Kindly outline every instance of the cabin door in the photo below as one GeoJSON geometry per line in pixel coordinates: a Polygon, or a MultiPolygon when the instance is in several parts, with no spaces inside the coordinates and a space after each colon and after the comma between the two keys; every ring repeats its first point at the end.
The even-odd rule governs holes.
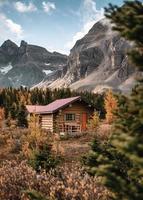
{"type": "Polygon", "coordinates": [[[87,113],[82,113],[82,131],[85,131],[87,127],[87,113]]]}

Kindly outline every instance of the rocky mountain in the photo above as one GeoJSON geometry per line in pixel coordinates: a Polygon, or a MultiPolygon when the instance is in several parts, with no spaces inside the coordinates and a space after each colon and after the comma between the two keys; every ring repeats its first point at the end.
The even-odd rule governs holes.
{"type": "Polygon", "coordinates": [[[41,87],[46,87],[48,84],[50,88],[61,87],[70,87],[70,88],[82,91],[85,90],[89,90],[95,92],[101,92],[108,88],[112,88],[117,91],[121,91],[126,92],[130,91],[134,84],[134,69],[129,62],[125,52],[131,48],[129,43],[119,36],[118,33],[112,31],[112,28],[110,23],[107,19],[103,19],[94,25],[88,33],[82,39],[77,41],[75,45],[71,50],[70,54],[68,58],[67,66],[67,70],[65,74],[61,77],[56,80],[49,85],[49,83],[45,81],[37,85],[41,87]]]}
{"type": "Polygon", "coordinates": [[[60,77],[62,74],[67,63],[67,56],[56,52],[51,53],[44,48],[38,46],[32,45],[27,44],[25,41],[21,41],[20,47],[19,48],[16,44],[9,40],[8,40],[4,42],[0,48],[0,87],[9,87],[7,86],[17,87],[24,86],[31,87],[40,82],[46,78],[46,80],[53,81],[60,77]]]}
{"type": "Polygon", "coordinates": [[[135,73],[134,68],[128,60],[126,53],[131,47],[129,43],[120,37],[118,33],[112,31],[112,27],[109,20],[103,19],[96,23],[82,39],[78,40],[72,49],[69,56],[63,55],[56,52],[51,53],[44,48],[28,44],[22,40],[20,47],[19,47],[8,39],[0,48],[0,86],[9,86],[18,87],[22,85],[30,87],[38,87],[43,88],[47,87],[54,88],[58,88],[69,87],[73,89],[81,91],[86,90],[96,92],[101,92],[108,88],[111,88],[117,91],[129,92],[135,83],[134,79],[135,73]]]}

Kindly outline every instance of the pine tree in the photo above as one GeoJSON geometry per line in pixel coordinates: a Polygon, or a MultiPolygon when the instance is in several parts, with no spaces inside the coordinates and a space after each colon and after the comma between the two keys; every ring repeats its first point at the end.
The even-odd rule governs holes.
{"type": "Polygon", "coordinates": [[[17,106],[15,102],[14,102],[10,108],[11,117],[12,119],[16,119],[17,111],[17,106]]]}
{"type": "MultiPolygon", "coordinates": [[[[102,141],[95,140],[92,145],[92,153],[86,158],[84,158],[84,162],[88,167],[88,169],[91,174],[95,174],[102,177],[103,184],[109,188],[114,194],[113,199],[120,200],[143,200],[143,80],[142,76],[137,80],[138,84],[133,90],[129,97],[121,96],[119,99],[119,106],[118,111],[116,114],[117,118],[114,127],[112,135],[109,141],[102,141]]],[[[110,6],[106,11],[106,16],[110,18],[114,24],[114,29],[120,32],[123,37],[134,42],[134,47],[129,54],[133,62],[138,68],[141,71],[143,71],[143,33],[143,4],[139,1],[125,1],[125,4],[121,7],[114,6],[110,5],[110,6]]]]}
{"type": "Polygon", "coordinates": [[[19,106],[19,111],[17,117],[17,124],[19,127],[23,127],[24,128],[28,127],[27,117],[26,108],[24,104],[25,103],[21,103],[20,108],[19,106]]]}
{"type": "Polygon", "coordinates": [[[48,144],[44,144],[39,147],[39,150],[34,153],[33,160],[32,158],[29,162],[34,169],[38,172],[40,172],[38,171],[45,169],[43,170],[49,171],[51,169],[55,168],[59,162],[59,159],[54,156],[51,151],[52,151],[52,145],[48,144]]]}

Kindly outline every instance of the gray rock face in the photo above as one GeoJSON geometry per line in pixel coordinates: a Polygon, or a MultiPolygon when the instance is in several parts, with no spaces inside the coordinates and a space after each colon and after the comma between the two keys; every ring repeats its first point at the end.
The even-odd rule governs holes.
{"type": "MultiPolygon", "coordinates": [[[[6,87],[10,86],[14,87],[18,87],[22,85],[28,87],[32,87],[32,86],[37,84],[46,78],[47,75],[51,73],[58,73],[60,70],[59,77],[62,73],[61,72],[67,63],[67,56],[56,52],[51,53],[44,48],[42,47],[27,44],[25,41],[21,41],[20,47],[19,48],[16,44],[9,40],[8,40],[4,42],[0,48],[0,87],[6,87]]],[[[57,76],[51,78],[52,82],[53,81],[57,78],[57,76]]],[[[48,78],[50,79],[50,75],[48,78]]]]}
{"type": "Polygon", "coordinates": [[[18,46],[16,44],[9,40],[8,40],[4,42],[0,48],[0,67],[1,65],[5,65],[8,64],[11,60],[13,63],[13,61],[17,55],[18,53],[18,46]]]}
{"type": "Polygon", "coordinates": [[[135,75],[134,67],[129,62],[126,52],[131,48],[130,44],[118,35],[118,33],[112,31],[111,23],[107,19],[103,19],[94,25],[88,33],[80,41],[79,39],[71,50],[69,57],[68,57],[57,52],[52,53],[41,47],[27,44],[25,41],[21,41],[20,47],[9,40],[5,41],[0,48],[0,86],[5,87],[9,86],[18,87],[22,85],[30,87],[39,87],[43,88],[45,87],[56,88],[69,87],[72,89],[81,91],[86,90],[96,92],[101,92],[108,88],[111,88],[117,91],[129,92],[134,84],[134,73],[135,75]]]}
{"type": "Polygon", "coordinates": [[[94,25],[88,33],[88,34],[84,36],[81,40],[77,41],[72,49],[68,59],[67,71],[65,75],[61,78],[57,80],[50,85],[51,88],[60,87],[70,87],[73,89],[84,91],[82,90],[90,90],[96,92],[102,91],[106,88],[112,88],[116,90],[120,90],[120,85],[130,77],[134,72],[134,68],[128,63],[128,59],[126,53],[130,48],[129,43],[122,38],[115,32],[112,31],[112,28],[110,23],[107,19],[103,19],[94,25]]]}

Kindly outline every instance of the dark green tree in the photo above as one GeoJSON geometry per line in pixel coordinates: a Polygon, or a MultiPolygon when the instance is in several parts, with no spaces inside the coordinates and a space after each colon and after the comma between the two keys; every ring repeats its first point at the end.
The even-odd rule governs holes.
{"type": "MultiPolygon", "coordinates": [[[[138,83],[136,87],[133,90],[130,96],[128,97],[121,96],[119,99],[119,109],[117,113],[117,119],[115,123],[111,138],[107,141],[103,141],[95,140],[92,145],[92,153],[88,156],[83,159],[84,163],[87,167],[90,173],[94,175],[95,174],[102,177],[103,184],[109,188],[115,195],[113,197],[117,200],[143,200],[143,78],[140,72],[140,77],[137,79],[138,83]]],[[[114,30],[119,31],[121,35],[128,40],[132,41],[134,44],[133,48],[129,51],[129,56],[134,64],[138,69],[138,70],[143,71],[143,4],[139,1],[126,1],[122,7],[114,6],[110,5],[106,10],[106,16],[111,19],[114,24],[114,30]]]]}
{"type": "Polygon", "coordinates": [[[14,102],[10,108],[10,112],[11,116],[12,119],[16,119],[17,112],[18,110],[17,111],[17,106],[15,102],[14,102]]]}
{"type": "Polygon", "coordinates": [[[21,103],[20,107],[19,105],[19,110],[17,116],[17,126],[19,127],[23,127],[24,128],[28,127],[27,117],[27,113],[26,108],[24,104],[25,103],[21,103]]]}
{"type": "Polygon", "coordinates": [[[25,198],[26,197],[28,197],[29,200],[46,200],[48,199],[44,197],[41,193],[36,191],[37,190],[28,190],[24,191],[25,198]]]}
{"type": "Polygon", "coordinates": [[[40,146],[38,151],[34,153],[33,160],[32,158],[29,162],[32,167],[38,172],[40,172],[38,171],[45,169],[43,170],[49,171],[51,169],[55,168],[58,163],[59,163],[59,159],[53,155],[52,154],[51,150],[52,146],[49,144],[45,144],[40,146]]]}

